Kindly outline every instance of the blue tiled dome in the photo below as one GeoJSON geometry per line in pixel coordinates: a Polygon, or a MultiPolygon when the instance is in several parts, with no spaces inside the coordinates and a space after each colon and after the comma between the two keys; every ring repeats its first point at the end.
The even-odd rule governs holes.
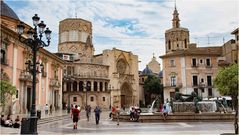
{"type": "Polygon", "coordinates": [[[142,75],[152,75],[153,73],[151,69],[149,69],[148,64],[145,69],[142,71],[142,75]]]}
{"type": "Polygon", "coordinates": [[[159,72],[158,77],[161,78],[163,77],[163,70],[159,72]]]}
{"type": "Polygon", "coordinates": [[[1,16],[6,16],[13,19],[18,20],[19,20],[19,18],[13,10],[5,3],[1,0],[1,16]]]}

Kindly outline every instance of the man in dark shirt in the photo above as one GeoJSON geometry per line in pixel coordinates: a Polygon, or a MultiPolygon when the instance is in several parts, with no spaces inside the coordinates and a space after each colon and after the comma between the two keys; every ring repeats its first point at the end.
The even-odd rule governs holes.
{"type": "Polygon", "coordinates": [[[101,110],[99,106],[96,106],[95,110],[94,108],[95,115],[96,125],[100,124],[99,123],[101,110]]]}

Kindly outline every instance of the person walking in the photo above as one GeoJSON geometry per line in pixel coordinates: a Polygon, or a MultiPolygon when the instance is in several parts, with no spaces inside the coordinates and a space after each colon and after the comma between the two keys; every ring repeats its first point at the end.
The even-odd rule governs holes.
{"type": "Polygon", "coordinates": [[[46,104],[45,109],[45,115],[49,115],[48,114],[49,107],[48,104],[46,104]]]}
{"type": "Polygon", "coordinates": [[[87,118],[88,123],[89,121],[89,119],[91,115],[91,106],[89,105],[87,105],[85,109],[87,118]]]}
{"type": "Polygon", "coordinates": [[[50,115],[52,115],[52,111],[53,107],[52,109],[52,103],[50,106],[50,115]]]}
{"type": "Polygon", "coordinates": [[[101,110],[99,106],[96,106],[95,110],[94,108],[95,115],[96,125],[100,124],[99,123],[101,110]]]}
{"type": "Polygon", "coordinates": [[[75,105],[75,108],[72,109],[71,117],[73,120],[73,129],[77,129],[77,124],[80,117],[80,110],[79,112],[78,107],[79,106],[75,105]]]}

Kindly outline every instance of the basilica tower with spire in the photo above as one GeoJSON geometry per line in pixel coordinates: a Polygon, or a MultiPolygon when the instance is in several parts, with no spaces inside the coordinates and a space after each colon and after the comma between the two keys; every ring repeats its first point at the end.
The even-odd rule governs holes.
{"type": "Polygon", "coordinates": [[[169,53],[178,50],[184,50],[189,48],[189,46],[188,46],[190,42],[189,39],[189,30],[186,28],[184,28],[180,27],[180,23],[179,14],[177,10],[176,6],[175,4],[175,8],[173,14],[172,24],[172,28],[167,30],[166,29],[165,36],[165,43],[166,53],[169,53]]]}

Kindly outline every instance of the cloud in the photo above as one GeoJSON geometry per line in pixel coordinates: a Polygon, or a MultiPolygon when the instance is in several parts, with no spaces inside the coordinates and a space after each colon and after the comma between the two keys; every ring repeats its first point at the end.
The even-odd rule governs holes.
{"type": "MultiPolygon", "coordinates": [[[[31,25],[32,21],[31,17],[36,13],[41,17],[53,32],[52,39],[52,45],[46,49],[53,52],[57,52],[58,36],[58,26],[60,21],[66,18],[73,18],[77,17],[91,21],[93,25],[93,42],[95,47],[96,53],[102,53],[102,50],[106,49],[110,49],[114,47],[128,51],[132,51],[134,54],[138,55],[140,60],[142,61],[139,66],[141,71],[151,59],[153,52],[158,59],[158,56],[165,54],[164,35],[165,30],[171,28],[172,22],[172,15],[174,8],[174,0],[122,0],[118,1],[114,0],[40,0],[42,1],[34,0],[20,1],[4,0],[17,14],[21,20],[31,25]]],[[[210,45],[222,45],[223,39],[228,40],[231,38],[230,32],[239,26],[238,16],[239,11],[238,10],[239,1],[235,0],[193,0],[179,0],[177,4],[181,26],[188,28],[190,32],[191,42],[196,42],[200,46],[204,46],[208,45],[208,35],[209,37],[210,45]]],[[[157,60],[161,63],[160,59],[157,60]]]]}

